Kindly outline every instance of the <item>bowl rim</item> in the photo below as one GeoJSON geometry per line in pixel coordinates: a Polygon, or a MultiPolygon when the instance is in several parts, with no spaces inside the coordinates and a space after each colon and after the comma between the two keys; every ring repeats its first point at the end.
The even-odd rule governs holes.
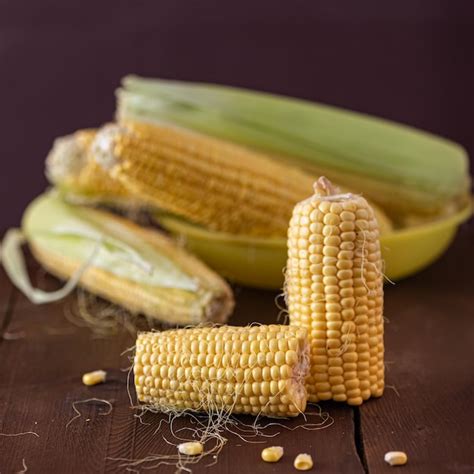
{"type": "MultiPolygon", "coordinates": [[[[181,233],[184,235],[199,239],[236,245],[248,246],[248,245],[272,248],[286,246],[286,239],[282,238],[274,238],[258,237],[243,235],[235,235],[223,232],[206,230],[198,225],[186,221],[179,217],[168,214],[162,214],[158,212],[153,215],[154,219],[167,230],[176,233],[181,233]]],[[[411,238],[416,235],[425,235],[440,230],[459,226],[463,222],[467,221],[471,216],[473,208],[473,204],[470,200],[466,205],[457,212],[449,216],[426,223],[410,227],[394,230],[381,236],[381,240],[385,241],[396,238],[406,239],[411,238]]]]}

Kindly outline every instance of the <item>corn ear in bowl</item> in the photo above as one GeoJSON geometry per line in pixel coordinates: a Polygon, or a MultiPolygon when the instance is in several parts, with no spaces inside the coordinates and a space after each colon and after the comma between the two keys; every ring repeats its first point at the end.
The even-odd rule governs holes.
{"type": "MultiPolygon", "coordinates": [[[[174,235],[179,236],[186,242],[186,246],[214,269],[234,282],[245,285],[273,289],[282,288],[284,279],[283,270],[286,264],[287,252],[285,239],[271,239],[237,236],[226,233],[212,232],[173,216],[157,214],[156,219],[163,227],[174,235]]],[[[416,226],[381,234],[381,244],[382,256],[385,263],[384,274],[393,281],[412,275],[434,262],[448,247],[452,241],[459,225],[471,216],[471,205],[469,204],[453,215],[416,226]]]]}
{"type": "MultiPolygon", "coordinates": [[[[80,130],[73,134],[57,139],[46,161],[46,175],[67,201],[75,203],[105,204],[122,210],[160,208],[179,215],[210,229],[247,235],[284,236],[293,204],[304,197],[302,190],[311,186],[314,177],[289,164],[280,163],[269,156],[199,134],[168,126],[162,126],[131,121],[121,124],[109,124],[98,130],[80,130]]],[[[383,231],[391,229],[392,223],[380,208],[375,208],[383,231]]]]}
{"type": "MultiPolygon", "coordinates": [[[[234,302],[231,290],[224,280],[198,260],[176,245],[168,238],[157,231],[144,228],[111,213],[66,203],[57,194],[49,193],[40,196],[31,203],[25,212],[22,224],[22,231],[36,259],[52,274],[69,281],[76,279],[78,284],[91,292],[123,307],[134,313],[142,313],[147,316],[170,324],[181,325],[197,324],[208,321],[225,322],[232,310],[234,302]]],[[[25,288],[24,277],[19,272],[11,235],[7,233],[3,246],[3,265],[13,281],[21,289],[25,288]]]]}
{"type": "Polygon", "coordinates": [[[216,85],[143,78],[128,75],[122,82],[122,87],[118,92],[118,117],[122,120],[134,119],[162,124],[170,124],[268,153],[278,159],[292,163],[310,171],[314,176],[324,175],[341,186],[363,195],[378,204],[394,218],[402,222],[407,214],[413,220],[454,214],[468,203],[470,190],[467,153],[460,145],[420,130],[371,116],[321,104],[259,92],[216,85]]]}
{"type": "MultiPolygon", "coordinates": [[[[132,196],[151,208],[164,210],[180,216],[209,229],[237,234],[271,237],[285,236],[293,205],[305,197],[304,190],[312,187],[314,176],[289,164],[280,162],[267,155],[200,134],[172,126],[153,124],[130,120],[117,124],[109,124],[99,130],[90,148],[90,157],[103,168],[100,173],[107,173],[112,181],[120,184],[132,196]]],[[[381,209],[376,209],[382,228],[391,228],[391,222],[381,209]]]]}

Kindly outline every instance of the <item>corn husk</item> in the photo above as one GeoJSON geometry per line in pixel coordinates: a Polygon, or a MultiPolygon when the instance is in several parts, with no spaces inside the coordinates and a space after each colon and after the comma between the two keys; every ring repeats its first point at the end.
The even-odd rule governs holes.
{"type": "Polygon", "coordinates": [[[183,250],[158,231],[143,228],[111,213],[66,203],[56,193],[48,193],[37,198],[27,209],[23,217],[22,232],[13,229],[7,233],[2,246],[2,263],[13,282],[35,303],[44,303],[63,298],[78,284],[92,292],[135,313],[141,313],[171,324],[196,324],[208,321],[225,322],[233,307],[232,293],[225,281],[195,258],[183,250]],[[53,274],[68,281],[65,288],[52,294],[33,288],[28,278],[19,247],[23,240],[27,241],[33,253],[43,266],[53,274]]]}
{"type": "Polygon", "coordinates": [[[322,174],[356,192],[360,192],[396,215],[436,215],[453,213],[466,201],[469,191],[468,161],[466,151],[458,144],[416,129],[385,120],[320,104],[262,93],[222,86],[142,78],[128,75],[122,82],[123,87],[118,91],[118,117],[170,123],[271,153],[283,160],[290,160],[318,174],[322,174]]]}

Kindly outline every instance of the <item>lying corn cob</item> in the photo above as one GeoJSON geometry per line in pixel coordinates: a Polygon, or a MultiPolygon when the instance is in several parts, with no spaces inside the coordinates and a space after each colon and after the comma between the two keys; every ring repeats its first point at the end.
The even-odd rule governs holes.
{"type": "MultiPolygon", "coordinates": [[[[145,202],[181,216],[212,229],[240,234],[269,236],[286,234],[289,216],[295,203],[304,198],[304,191],[314,182],[311,176],[293,167],[279,163],[264,155],[205,136],[168,126],[158,126],[137,122],[126,122],[119,125],[109,125],[100,130],[90,150],[99,164],[110,170],[111,177],[122,184],[129,192],[145,202]]],[[[391,223],[380,211],[380,219],[388,229],[391,223]]]]}
{"type": "MultiPolygon", "coordinates": [[[[216,274],[195,258],[179,248],[165,236],[154,230],[142,228],[110,213],[64,203],[58,196],[47,194],[39,197],[28,207],[23,220],[23,231],[34,255],[45,268],[53,274],[62,278],[71,278],[82,264],[90,263],[80,277],[79,284],[93,293],[122,306],[135,313],[141,313],[168,323],[187,325],[208,321],[225,322],[233,307],[232,292],[226,283],[216,274]]],[[[15,269],[9,265],[13,278],[15,269]]]]}
{"type": "Polygon", "coordinates": [[[286,291],[291,326],[308,328],[311,348],[311,373],[307,380],[308,400],[314,402],[331,399],[358,405],[371,396],[382,396],[384,387],[383,300],[383,278],[378,226],[373,211],[364,198],[350,194],[341,194],[324,178],[320,178],[315,185],[315,195],[295,206],[288,233],[288,253],[286,291]]]}
{"type": "Polygon", "coordinates": [[[214,85],[127,77],[123,81],[123,88],[118,91],[118,116],[122,119],[145,120],[171,124],[269,152],[284,160],[286,156],[319,175],[324,174],[340,184],[365,195],[397,216],[408,214],[435,215],[456,211],[469,195],[468,157],[465,150],[457,144],[416,129],[373,117],[319,104],[240,89],[214,85]]]}
{"type": "Polygon", "coordinates": [[[64,137],[57,138],[46,160],[46,174],[48,178],[68,201],[76,203],[96,203],[96,202],[130,208],[138,204],[122,185],[110,177],[91,157],[89,153],[91,143],[95,140],[96,130],[86,129],[64,137]]]}
{"type": "Polygon", "coordinates": [[[305,329],[279,325],[235,327],[229,326],[171,330],[162,332],[146,332],[138,334],[134,366],[135,386],[139,401],[164,411],[194,410],[211,412],[242,413],[257,415],[261,414],[275,416],[296,416],[305,410],[307,394],[304,385],[304,379],[308,372],[308,343],[305,329]]]}

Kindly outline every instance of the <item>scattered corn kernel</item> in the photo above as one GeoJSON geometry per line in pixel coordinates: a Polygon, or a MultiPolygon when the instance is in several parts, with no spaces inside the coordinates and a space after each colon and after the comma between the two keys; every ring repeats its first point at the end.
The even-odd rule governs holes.
{"type": "Polygon", "coordinates": [[[272,446],[262,450],[261,456],[264,461],[267,462],[277,462],[280,460],[284,453],[283,447],[279,446],[272,446]]]}
{"type": "Polygon", "coordinates": [[[177,446],[178,447],[178,451],[182,454],[193,456],[201,454],[203,451],[203,444],[200,442],[194,441],[196,442],[188,442],[182,443],[177,446]]]}
{"type": "Polygon", "coordinates": [[[406,465],[408,459],[406,453],[405,453],[401,451],[390,451],[385,454],[384,458],[385,462],[386,462],[392,466],[406,465]]]}
{"type": "Polygon", "coordinates": [[[106,380],[106,375],[107,375],[106,371],[101,370],[97,370],[92,372],[86,373],[82,376],[82,381],[84,385],[91,386],[101,383],[105,382],[106,380]]]}
{"type": "Polygon", "coordinates": [[[311,469],[313,466],[313,461],[311,455],[304,453],[297,455],[294,461],[294,467],[298,470],[306,471],[311,469]]]}

